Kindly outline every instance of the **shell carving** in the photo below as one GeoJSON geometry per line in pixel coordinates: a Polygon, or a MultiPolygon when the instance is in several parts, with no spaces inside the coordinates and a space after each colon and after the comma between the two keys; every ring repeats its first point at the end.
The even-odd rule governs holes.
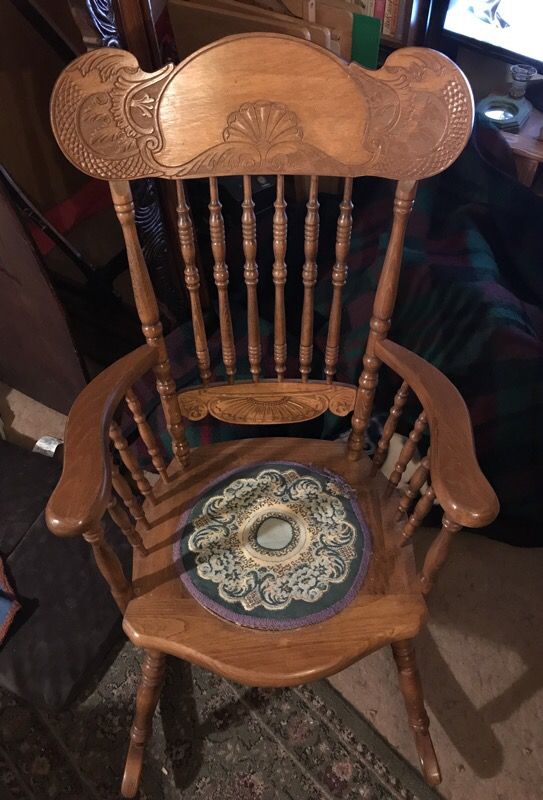
{"type": "MultiPolygon", "coordinates": [[[[263,168],[271,172],[285,169],[295,161],[307,156],[326,160],[326,155],[303,142],[303,129],[299,124],[296,114],[285,105],[277,102],[260,100],[242,104],[238,110],[228,115],[227,124],[222,133],[222,142],[212,147],[186,164],[178,173],[196,174],[209,172],[209,170],[222,168],[228,170],[263,168]]],[[[337,165],[330,163],[332,171],[337,165]]]]}
{"type": "Polygon", "coordinates": [[[326,397],[315,395],[305,397],[279,396],[270,394],[257,397],[240,396],[229,398],[219,398],[209,403],[209,412],[215,417],[225,422],[233,423],[246,421],[253,424],[281,424],[312,419],[323,413],[327,408],[327,401],[326,397]]]}
{"type": "Polygon", "coordinates": [[[258,149],[264,159],[271,150],[281,144],[302,142],[303,134],[302,128],[298,124],[297,116],[283,104],[264,101],[259,101],[252,103],[245,103],[235,112],[229,115],[227,122],[227,126],[223,132],[224,142],[252,144],[258,149]]]}
{"type": "Polygon", "coordinates": [[[328,408],[334,413],[340,416],[345,416],[353,409],[356,393],[355,387],[341,384],[327,385],[317,382],[313,386],[307,385],[303,386],[298,382],[284,381],[279,392],[274,388],[278,386],[275,382],[251,384],[245,388],[242,384],[232,386],[220,384],[205,388],[191,389],[180,392],[178,396],[182,415],[194,421],[203,419],[208,413],[225,422],[255,424],[278,424],[310,420],[325,412],[328,408]]]}

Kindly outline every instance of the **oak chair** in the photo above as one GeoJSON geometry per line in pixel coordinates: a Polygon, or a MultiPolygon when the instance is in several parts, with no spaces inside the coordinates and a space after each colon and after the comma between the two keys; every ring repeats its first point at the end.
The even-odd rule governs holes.
{"type": "Polygon", "coordinates": [[[404,237],[418,181],[446,169],[462,151],[472,128],[473,100],[465,77],[445,56],[427,49],[409,48],[392,53],[379,71],[366,70],[306,41],[280,35],[253,34],[226,38],[200,50],[181,63],[146,75],[130,53],[107,48],[83,55],[65,69],[54,88],[51,109],[53,129],[64,154],[85,173],[108,181],[125,239],[136,305],[147,344],[110,366],[88,385],[74,404],[67,423],[63,475],[46,509],[49,528],[58,536],[84,536],[123,616],[125,633],[145,653],[122,789],[124,798],[137,794],[145,745],[160,692],[167,653],[251,686],[289,686],[331,675],[386,644],[391,644],[424,776],[431,785],[442,780],[430,736],[412,642],[428,615],[425,601],[456,533],[464,526],[481,527],[495,519],[499,503],[477,464],[467,408],[456,389],[438,370],[387,337],[397,291],[404,237]],[[177,182],[178,224],[201,385],[176,393],[155,299],[137,236],[129,180],[149,175],[177,182]],[[340,343],[342,300],[351,235],[353,177],[371,175],[397,181],[390,238],[375,298],[358,386],[335,381],[340,343]],[[244,191],[241,213],[247,306],[249,379],[236,380],[237,356],[229,301],[224,229],[217,177],[242,174],[244,191]],[[327,175],[343,177],[323,376],[312,376],[314,289],[317,277],[319,226],[318,178],[327,175]],[[349,442],[280,437],[226,442],[189,450],[184,424],[211,416],[226,423],[277,424],[312,420],[325,412],[352,417],[349,442]],[[275,174],[277,190],[273,223],[274,377],[261,376],[256,226],[251,191],[251,175],[275,174]],[[308,198],[304,229],[305,261],[301,274],[288,275],[303,291],[298,377],[286,374],[285,262],[287,227],[284,175],[308,176],[308,198]],[[183,181],[196,177],[209,179],[209,223],[220,318],[222,366],[213,377],[200,298],[193,226],[183,181]],[[390,367],[402,380],[372,462],[362,451],[381,364],[390,367]],[[175,457],[166,464],[133,387],[149,369],[153,369],[175,457]],[[380,471],[392,436],[410,392],[422,408],[388,481],[380,471]],[[130,449],[114,415],[126,401],[159,477],[153,487],[130,449]],[[443,507],[443,524],[417,575],[411,543],[415,531],[435,503],[443,507]],[[130,580],[103,534],[101,519],[108,512],[133,546],[133,572],[130,580]],[[431,447],[402,493],[397,487],[423,433],[428,431],[431,447]]]}

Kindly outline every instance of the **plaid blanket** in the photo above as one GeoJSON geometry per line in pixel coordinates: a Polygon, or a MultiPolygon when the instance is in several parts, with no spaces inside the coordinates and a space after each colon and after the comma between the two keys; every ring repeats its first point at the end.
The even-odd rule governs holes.
{"type": "MultiPolygon", "coordinates": [[[[541,422],[543,397],[543,200],[516,181],[511,155],[497,131],[479,127],[461,158],[450,170],[421,184],[408,230],[398,298],[390,337],[429,361],[445,373],[459,389],[470,410],[480,465],[499,496],[502,511],[497,521],[482,533],[521,546],[543,545],[543,426],[541,422]]],[[[355,182],[353,235],[342,321],[342,347],[337,378],[352,382],[358,379],[374,294],[388,239],[393,189],[389,182],[365,178],[355,182]]],[[[330,274],[333,261],[338,198],[322,195],[319,276],[316,293],[314,378],[321,375],[331,293],[330,274]]],[[[289,208],[287,315],[290,352],[287,375],[297,375],[297,342],[300,324],[304,205],[289,208]]],[[[273,318],[271,229],[258,230],[265,242],[259,251],[263,360],[268,375],[273,375],[273,318]]],[[[175,379],[179,388],[198,382],[189,322],[168,337],[175,379]]],[[[245,316],[237,309],[245,307],[239,253],[228,253],[237,345],[241,357],[238,374],[248,376],[245,316]]],[[[227,426],[211,419],[189,427],[190,444],[250,436],[277,434],[277,428],[227,426]]],[[[344,432],[349,422],[327,415],[317,421],[286,427],[282,434],[335,437],[344,432]]],[[[166,444],[164,420],[149,378],[139,388],[152,423],[166,444]]],[[[383,369],[376,400],[376,415],[385,416],[398,381],[383,369]]],[[[220,355],[217,315],[211,311],[208,321],[212,359],[220,375],[220,355]]],[[[411,403],[403,420],[403,432],[407,432],[417,413],[417,404],[411,403]]]]}

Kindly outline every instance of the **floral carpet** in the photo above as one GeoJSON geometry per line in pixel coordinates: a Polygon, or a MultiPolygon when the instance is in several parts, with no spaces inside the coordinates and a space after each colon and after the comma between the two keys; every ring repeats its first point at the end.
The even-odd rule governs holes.
{"type": "MultiPolygon", "coordinates": [[[[140,800],[359,800],[435,800],[439,796],[425,785],[418,773],[399,758],[372,729],[325,681],[298,689],[272,690],[248,689],[226,681],[210,673],[171,659],[143,771],[140,800]]],[[[118,798],[134,698],[139,674],[139,654],[128,642],[116,655],[98,683],[67,710],[56,714],[35,710],[2,691],[0,695],[0,799],[5,800],[107,800],[118,798]]]]}

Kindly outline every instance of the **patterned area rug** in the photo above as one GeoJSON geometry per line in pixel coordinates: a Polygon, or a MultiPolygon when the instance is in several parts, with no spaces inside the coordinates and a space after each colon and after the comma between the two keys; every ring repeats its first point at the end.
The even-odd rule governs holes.
{"type": "MultiPolygon", "coordinates": [[[[140,800],[375,800],[436,800],[439,796],[377,736],[373,729],[324,681],[300,689],[282,690],[246,689],[171,658],[159,711],[154,718],[154,732],[144,767],[140,800]]],[[[67,711],[51,714],[33,710],[4,692],[0,692],[0,799],[5,800],[112,800],[118,796],[139,670],[139,653],[127,642],[97,685],[67,711]]]]}

